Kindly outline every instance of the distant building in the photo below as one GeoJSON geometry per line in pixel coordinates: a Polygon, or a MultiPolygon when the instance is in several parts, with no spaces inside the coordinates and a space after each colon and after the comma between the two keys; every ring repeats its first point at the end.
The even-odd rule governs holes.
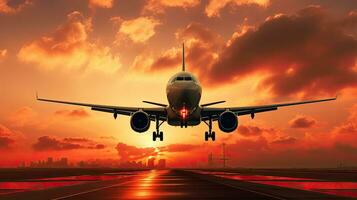
{"type": "Polygon", "coordinates": [[[59,162],[59,167],[67,167],[68,165],[68,158],[61,158],[61,160],[59,162]]]}
{"type": "MultiPolygon", "coordinates": [[[[31,168],[66,168],[70,167],[69,163],[68,162],[68,158],[62,158],[58,160],[54,160],[52,157],[48,157],[47,160],[40,160],[36,162],[32,161],[29,166],[31,168]]],[[[21,166],[25,166],[25,162],[24,164],[21,166]]]]}
{"type": "Polygon", "coordinates": [[[52,157],[48,157],[47,160],[47,165],[48,167],[52,167],[53,163],[53,158],[52,157]]]}
{"type": "Polygon", "coordinates": [[[147,160],[149,161],[148,162],[147,167],[152,169],[155,168],[155,158],[151,158],[147,160]]]}
{"type": "Polygon", "coordinates": [[[161,159],[158,161],[157,168],[162,169],[166,168],[166,159],[161,159]]]}

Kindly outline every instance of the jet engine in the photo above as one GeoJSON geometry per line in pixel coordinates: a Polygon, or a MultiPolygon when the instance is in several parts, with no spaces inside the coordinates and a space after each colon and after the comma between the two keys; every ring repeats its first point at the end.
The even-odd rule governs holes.
{"type": "Polygon", "coordinates": [[[150,126],[150,119],[149,115],[145,112],[141,111],[137,111],[131,116],[130,123],[132,129],[137,132],[144,132],[148,130],[150,126]]]}
{"type": "Polygon", "coordinates": [[[221,131],[226,132],[228,133],[233,131],[237,128],[238,124],[238,119],[235,113],[231,111],[226,111],[222,113],[221,113],[218,118],[218,124],[221,131]]]}

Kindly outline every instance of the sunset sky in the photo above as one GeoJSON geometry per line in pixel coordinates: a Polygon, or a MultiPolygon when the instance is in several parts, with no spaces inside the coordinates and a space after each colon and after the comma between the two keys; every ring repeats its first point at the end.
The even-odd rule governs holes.
{"type": "Polygon", "coordinates": [[[150,157],[165,158],[170,167],[189,167],[205,165],[210,152],[219,158],[222,143],[226,143],[226,150],[230,160],[228,165],[246,167],[314,167],[357,166],[357,0],[94,0],[0,0],[0,167],[16,167],[23,161],[28,162],[41,159],[67,157],[72,161],[98,159],[119,162],[146,160],[150,157]],[[181,69],[181,42],[186,44],[186,69],[198,77],[203,87],[201,103],[224,100],[228,101],[223,106],[245,106],[333,97],[338,94],[338,101],[316,104],[282,108],[277,111],[257,114],[253,121],[248,115],[240,117],[238,130],[229,134],[221,132],[215,122],[216,142],[204,141],[205,124],[185,129],[163,125],[164,142],[152,141],[153,122],[149,131],[145,133],[137,133],[130,129],[129,116],[119,116],[115,121],[111,114],[96,112],[86,108],[37,102],[35,96],[37,91],[40,97],[92,103],[125,106],[147,106],[142,100],[167,103],[165,88],[170,77],[181,69]]]}

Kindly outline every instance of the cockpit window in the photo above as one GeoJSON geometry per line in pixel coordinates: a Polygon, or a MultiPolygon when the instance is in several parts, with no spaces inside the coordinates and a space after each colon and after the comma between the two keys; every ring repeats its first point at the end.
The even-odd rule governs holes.
{"type": "Polygon", "coordinates": [[[183,81],[184,79],[184,77],[177,77],[176,80],[179,81],[183,81]]]}
{"type": "Polygon", "coordinates": [[[196,82],[198,81],[194,78],[196,77],[190,76],[178,76],[172,80],[171,83],[175,82],[176,81],[191,81],[196,82]]]}

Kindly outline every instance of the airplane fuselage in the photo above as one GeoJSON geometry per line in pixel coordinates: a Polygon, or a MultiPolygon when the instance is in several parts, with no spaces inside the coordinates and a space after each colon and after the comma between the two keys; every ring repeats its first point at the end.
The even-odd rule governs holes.
{"type": "Polygon", "coordinates": [[[172,76],[167,85],[166,89],[167,97],[169,104],[167,108],[167,120],[168,124],[175,126],[192,126],[200,124],[201,120],[200,109],[199,103],[201,98],[202,88],[196,77],[190,73],[186,72],[180,72],[172,76]]]}

